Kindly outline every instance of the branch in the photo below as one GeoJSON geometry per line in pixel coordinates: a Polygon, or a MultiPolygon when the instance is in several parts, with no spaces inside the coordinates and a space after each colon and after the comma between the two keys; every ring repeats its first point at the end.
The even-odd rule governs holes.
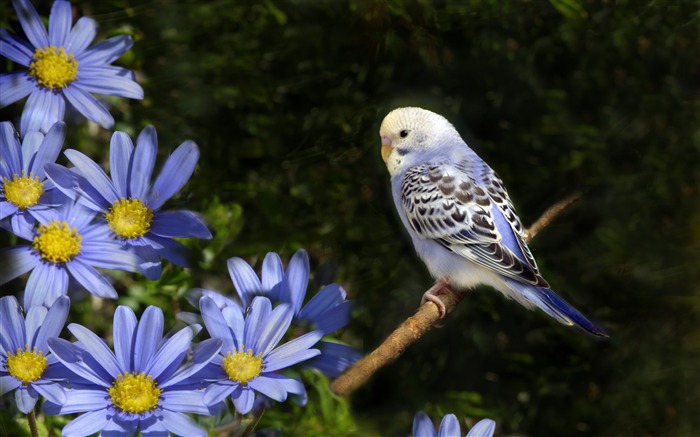
{"type": "MultiPolygon", "coordinates": [[[[331,383],[331,390],[339,395],[347,395],[363,384],[377,371],[382,367],[396,360],[407,348],[440,322],[440,315],[436,304],[427,302],[420,306],[417,312],[405,321],[384,340],[376,349],[353,365],[344,373],[331,383]]],[[[559,215],[579,199],[579,195],[572,195],[556,203],[546,210],[525,232],[525,241],[530,242],[541,230],[547,226],[559,215]]],[[[450,314],[467,294],[469,290],[456,292],[452,291],[439,296],[445,306],[445,315],[450,314]]]]}

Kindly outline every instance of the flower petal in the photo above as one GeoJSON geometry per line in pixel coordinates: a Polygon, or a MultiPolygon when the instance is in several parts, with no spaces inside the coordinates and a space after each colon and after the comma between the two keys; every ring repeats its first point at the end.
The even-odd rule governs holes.
{"type": "Polygon", "coordinates": [[[46,133],[55,122],[64,120],[65,110],[65,101],[61,94],[41,87],[37,87],[29,95],[22,113],[20,124],[20,133],[23,136],[32,131],[38,131],[46,133]]]}
{"type": "MultiPolygon", "coordinates": [[[[11,33],[4,28],[0,28],[0,56],[4,56],[12,61],[24,66],[27,68],[32,60],[35,48],[30,45],[27,41],[11,33]]],[[[22,73],[26,75],[26,71],[22,73]]]]}
{"type": "Polygon", "coordinates": [[[165,428],[173,434],[182,436],[203,437],[207,437],[207,432],[193,423],[187,416],[181,413],[168,411],[164,409],[162,413],[163,417],[163,424],[165,428]]]}
{"type": "Polygon", "coordinates": [[[107,425],[111,417],[114,413],[105,408],[94,411],[91,409],[86,413],[73,420],[63,427],[62,435],[69,436],[88,436],[103,430],[107,425]]]}
{"type": "Polygon", "coordinates": [[[166,381],[159,385],[162,389],[176,384],[194,375],[205,366],[209,364],[222,348],[222,341],[219,339],[212,339],[210,338],[199,343],[194,347],[191,359],[189,365],[179,370],[171,377],[166,381]]]}
{"type": "Polygon", "coordinates": [[[250,265],[242,259],[237,257],[234,257],[227,260],[227,265],[229,273],[235,288],[243,304],[243,307],[246,308],[250,305],[254,297],[260,295],[264,294],[264,290],[260,281],[250,265]]]}
{"type": "MultiPolygon", "coordinates": [[[[100,363],[88,352],[76,345],[58,337],[48,339],[47,343],[52,354],[63,365],[78,376],[100,387],[109,387],[117,374],[111,375],[106,372],[100,363]]],[[[66,394],[70,398],[71,391],[66,394]]]]}
{"type": "MultiPolygon", "coordinates": [[[[265,257],[263,261],[261,275],[263,289],[269,292],[276,285],[280,283],[283,279],[284,272],[282,262],[278,254],[274,252],[269,252],[265,257]]],[[[271,300],[278,297],[270,296],[271,300]]]]}
{"type": "Polygon", "coordinates": [[[27,341],[25,324],[18,301],[13,295],[0,298],[0,314],[2,321],[0,324],[0,344],[5,352],[9,351],[14,353],[18,347],[23,349],[27,341]]]}
{"type": "Polygon", "coordinates": [[[168,390],[163,392],[161,399],[164,410],[187,413],[194,413],[202,415],[211,415],[211,410],[203,401],[203,394],[204,390],[190,389],[185,390],[168,390]]]}
{"type": "Polygon", "coordinates": [[[99,297],[106,298],[115,299],[119,296],[116,291],[109,281],[105,278],[94,268],[75,259],[65,264],[72,276],[84,287],[91,293],[99,297]]]}
{"type": "Polygon", "coordinates": [[[9,392],[18,388],[22,383],[16,377],[8,375],[0,376],[0,396],[2,396],[9,392]]]}
{"type": "Polygon", "coordinates": [[[50,338],[59,336],[64,326],[69,311],[70,303],[70,299],[66,296],[60,296],[52,304],[39,330],[33,345],[37,347],[40,350],[47,352],[48,350],[47,340],[50,338]]]}
{"type": "Polygon", "coordinates": [[[271,352],[265,358],[266,363],[265,368],[265,372],[271,372],[288,367],[292,365],[306,360],[320,354],[320,350],[309,348],[316,344],[323,334],[319,331],[313,331],[294,339],[282,345],[271,352]]]}
{"type": "Polygon", "coordinates": [[[130,189],[130,195],[138,198],[145,199],[147,194],[156,158],[158,141],[156,129],[152,125],[148,125],[140,133],[136,141],[136,145],[130,178],[131,182],[130,189]]]}
{"type": "Polygon", "coordinates": [[[38,264],[40,259],[32,250],[29,246],[22,245],[0,250],[0,257],[3,261],[0,265],[0,284],[3,284],[27,272],[33,268],[38,264]]]}
{"type": "Polygon", "coordinates": [[[49,45],[48,35],[40,18],[36,10],[28,0],[14,0],[13,4],[16,11],[22,27],[27,37],[34,47],[44,47],[49,45]]]}
{"type": "Polygon", "coordinates": [[[345,326],[349,323],[351,318],[352,302],[347,301],[332,308],[314,319],[304,319],[300,317],[299,320],[309,320],[314,326],[314,328],[320,330],[326,334],[337,331],[345,326]]]}
{"type": "Polygon", "coordinates": [[[82,348],[95,358],[98,363],[111,375],[115,376],[128,369],[121,368],[114,353],[103,340],[87,328],[81,325],[74,323],[68,324],[68,329],[80,343],[82,348]]]}
{"type": "Polygon", "coordinates": [[[63,89],[63,93],[66,98],[82,115],[107,129],[113,128],[114,120],[106,107],[93,96],[79,86],[78,82],[74,82],[63,89]]]}
{"type": "Polygon", "coordinates": [[[254,404],[255,398],[255,391],[248,387],[241,387],[240,394],[236,397],[232,399],[235,407],[237,411],[241,414],[246,414],[252,410],[254,404]]]}
{"type": "Polygon", "coordinates": [[[53,382],[40,380],[32,383],[32,387],[42,396],[51,402],[59,404],[65,403],[66,399],[65,390],[60,384],[53,382]]]}
{"type": "Polygon", "coordinates": [[[490,419],[482,419],[481,421],[477,422],[467,434],[465,437],[492,437],[495,432],[496,422],[490,419]]]}
{"type": "Polygon", "coordinates": [[[191,345],[193,334],[192,330],[186,328],[179,331],[165,342],[158,350],[151,360],[144,371],[158,381],[166,381],[181,365],[191,345]]]}
{"type": "Polygon", "coordinates": [[[121,369],[134,369],[131,362],[132,356],[132,344],[134,331],[137,324],[137,319],[132,309],[126,306],[120,305],[115,311],[113,323],[113,342],[115,355],[121,369]]]}
{"type": "Polygon", "coordinates": [[[440,425],[438,433],[438,437],[448,437],[457,436],[461,435],[461,431],[458,419],[454,414],[448,414],[443,417],[440,425]]]}
{"type": "Polygon", "coordinates": [[[342,344],[323,341],[318,342],[318,348],[321,352],[321,354],[305,363],[305,366],[317,369],[329,377],[334,378],[340,375],[349,367],[362,357],[362,353],[358,350],[350,346],[342,344]]]}
{"type": "Polygon", "coordinates": [[[128,179],[130,162],[134,149],[131,139],[123,132],[116,132],[111,136],[110,147],[110,172],[114,186],[119,197],[129,198],[128,179]]]}
{"type": "Polygon", "coordinates": [[[211,338],[217,338],[221,339],[223,343],[222,347],[224,351],[232,351],[242,340],[242,338],[236,338],[234,344],[234,339],[232,333],[223,316],[221,311],[210,297],[202,297],[200,300],[200,311],[205,325],[211,338]]]}
{"type": "Polygon", "coordinates": [[[35,406],[38,399],[38,395],[36,391],[30,386],[21,385],[15,392],[15,400],[18,408],[22,413],[27,414],[34,409],[34,405],[35,406]]]}
{"type": "Polygon", "coordinates": [[[149,363],[155,354],[158,346],[163,336],[164,318],[162,310],[154,306],[149,306],[144,312],[136,329],[134,344],[134,370],[139,371],[145,371],[148,367],[149,363]]]}
{"type": "Polygon", "coordinates": [[[66,1],[55,1],[52,6],[49,17],[48,32],[48,40],[50,45],[57,46],[62,46],[64,43],[71,29],[72,21],[72,10],[70,2],[66,1]]]}
{"type": "Polygon", "coordinates": [[[262,329],[258,329],[252,344],[246,342],[245,345],[253,348],[256,353],[263,353],[264,356],[275,347],[283,337],[290,325],[293,315],[291,308],[288,304],[279,304],[263,321],[262,329]]]}
{"type": "MultiPolygon", "coordinates": [[[[29,95],[32,91],[36,89],[36,84],[25,71],[20,72],[15,72],[0,74],[0,89],[2,89],[2,93],[0,93],[0,108],[3,108],[29,95]]],[[[0,45],[1,47],[4,43],[0,45]]]]}
{"type": "Polygon", "coordinates": [[[204,222],[203,218],[194,212],[185,210],[177,211],[163,211],[156,213],[151,226],[150,232],[163,237],[174,238],[188,238],[193,237],[203,239],[211,239],[212,235],[204,222]]]}
{"type": "Polygon", "coordinates": [[[29,164],[29,171],[41,180],[45,178],[44,165],[55,162],[62,148],[66,133],[66,124],[63,122],[57,122],[48,131],[34,157],[29,164]]]}
{"type": "Polygon", "coordinates": [[[117,96],[136,99],[143,99],[144,95],[143,89],[132,77],[131,70],[121,69],[126,75],[117,77],[109,67],[85,67],[79,73],[78,78],[81,88],[88,92],[93,93],[111,96],[117,96]]]}
{"type": "Polygon", "coordinates": [[[6,163],[9,172],[3,176],[11,177],[14,174],[20,174],[24,168],[23,164],[22,149],[18,136],[11,122],[7,121],[0,123],[0,149],[2,152],[2,162],[6,163]]]}
{"type": "Polygon", "coordinates": [[[203,396],[203,402],[207,405],[211,406],[223,400],[233,392],[235,388],[239,386],[238,384],[228,379],[224,379],[210,383],[205,389],[203,396]]]}
{"type": "MultiPolygon", "coordinates": [[[[237,342],[241,342],[244,337],[244,325],[245,327],[244,314],[242,308],[238,306],[232,306],[228,307],[225,307],[220,310],[225,320],[227,325],[230,329],[233,335],[233,337],[237,342]]],[[[241,346],[238,343],[237,346],[241,346]]]]}
{"type": "Polygon", "coordinates": [[[83,244],[83,252],[81,258],[82,262],[91,265],[95,267],[128,271],[136,271],[137,260],[134,254],[125,249],[125,247],[118,243],[110,241],[108,242],[91,241],[83,244]]]}
{"type": "Polygon", "coordinates": [[[103,41],[92,46],[80,54],[76,56],[77,61],[86,65],[102,65],[109,64],[117,59],[133,45],[133,39],[128,35],[119,35],[103,41]]]}
{"type": "Polygon", "coordinates": [[[287,397],[287,392],[284,388],[284,386],[274,379],[265,377],[264,374],[249,381],[248,385],[253,389],[279,402],[285,401],[287,397]]]}
{"type": "Polygon", "coordinates": [[[87,156],[81,152],[72,149],[68,149],[63,153],[71,162],[82,176],[89,182],[91,186],[95,188],[103,199],[91,199],[96,203],[103,205],[110,205],[120,198],[116,188],[105,172],[100,166],[87,156]]]}
{"type": "MultiPolygon", "coordinates": [[[[260,334],[265,330],[272,311],[272,306],[270,300],[265,297],[258,296],[254,298],[250,306],[249,311],[245,320],[243,344],[246,348],[252,348],[255,354],[260,352],[258,346],[260,342],[260,334]]],[[[278,318],[289,311],[289,306],[285,304],[278,307],[282,309],[277,312],[278,318]]],[[[290,324],[287,321],[287,326],[290,324]]]]}
{"type": "Polygon", "coordinates": [[[182,188],[189,179],[197,164],[199,157],[199,150],[197,144],[189,140],[184,142],[169,156],[155,181],[149,197],[149,206],[155,210],[159,209],[162,205],[182,188]]]}
{"type": "Polygon", "coordinates": [[[77,21],[70,32],[63,45],[64,49],[68,52],[78,55],[83,52],[84,49],[87,48],[94,39],[97,33],[97,24],[94,19],[87,17],[80,17],[77,21]]]}
{"type": "Polygon", "coordinates": [[[294,254],[288,265],[285,273],[280,296],[280,301],[288,302],[292,304],[295,315],[299,313],[308,287],[309,268],[309,260],[307,252],[301,249],[294,254]]]}
{"type": "Polygon", "coordinates": [[[66,295],[68,287],[68,275],[65,268],[46,262],[39,262],[30,275],[25,288],[25,293],[23,301],[25,307],[30,307],[34,305],[43,305],[50,306],[60,296],[66,295]]]}
{"type": "Polygon", "coordinates": [[[437,435],[435,428],[431,420],[423,411],[418,412],[414,418],[412,435],[416,437],[436,437],[437,435]]]}

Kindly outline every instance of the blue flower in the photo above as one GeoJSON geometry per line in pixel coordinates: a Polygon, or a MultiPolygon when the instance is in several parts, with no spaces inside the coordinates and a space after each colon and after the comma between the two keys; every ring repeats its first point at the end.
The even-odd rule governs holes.
{"type": "MultiPolygon", "coordinates": [[[[216,300],[218,307],[235,306],[247,308],[255,296],[266,296],[274,302],[289,303],[292,307],[295,326],[306,330],[320,330],[324,335],[337,331],[349,323],[352,303],[346,300],[346,292],[340,285],[335,283],[325,286],[308,301],[306,305],[302,305],[305,299],[309,277],[309,259],[306,250],[298,250],[293,256],[285,271],[279,255],[273,252],[268,253],[263,261],[260,280],[250,265],[239,257],[230,258],[227,263],[229,272],[241,303],[220,296],[216,300]]],[[[336,377],[361,357],[361,353],[352,347],[337,343],[322,341],[318,346],[322,351],[321,355],[305,364],[309,367],[317,368],[330,377],[336,377]]],[[[195,290],[200,295],[214,297],[216,292],[209,290],[195,290]]]]}
{"type": "MultiPolygon", "coordinates": [[[[430,418],[424,412],[418,412],[414,418],[413,427],[413,437],[456,437],[461,436],[460,426],[456,416],[452,414],[445,415],[437,432],[430,418]]],[[[490,419],[483,419],[476,423],[466,435],[466,437],[492,437],[495,430],[495,422],[490,419]]]]}
{"type": "Polygon", "coordinates": [[[110,65],[132,46],[133,41],[129,35],[119,35],[88,48],[97,34],[97,24],[92,18],[82,17],[72,27],[72,9],[69,1],[54,1],[49,18],[47,32],[36,10],[28,0],[14,0],[13,4],[28,41],[10,33],[4,29],[0,29],[0,55],[28,68],[24,71],[0,74],[0,109],[29,95],[21,119],[20,130],[23,136],[32,131],[46,132],[57,121],[63,121],[66,101],[86,117],[106,128],[111,128],[115,122],[107,109],[91,93],[143,99],[143,89],[135,82],[133,73],[129,70],[110,65]]]}
{"type": "Polygon", "coordinates": [[[302,382],[278,373],[279,371],[318,355],[321,351],[311,348],[322,336],[321,331],[313,331],[296,338],[280,346],[276,347],[288,329],[293,317],[292,307],[288,304],[281,304],[273,310],[270,300],[264,297],[257,297],[253,299],[245,319],[240,308],[228,307],[220,310],[210,297],[203,297],[200,301],[200,309],[205,326],[211,337],[222,339],[223,345],[220,354],[195,377],[204,384],[204,404],[215,405],[230,396],[237,411],[242,414],[247,414],[254,406],[256,391],[279,402],[285,401],[289,393],[300,395],[305,398],[306,392],[302,382]]]}
{"type": "Polygon", "coordinates": [[[129,136],[122,132],[114,132],[110,146],[110,179],[99,165],[82,153],[71,148],[64,153],[75,166],[71,171],[56,164],[46,166],[47,175],[65,195],[75,199],[94,211],[103,214],[112,233],[138,255],[142,261],[139,268],[151,281],[161,276],[161,256],[176,265],[189,266],[185,246],[173,239],[192,237],[207,239],[212,236],[202,219],[195,213],[187,210],[169,211],[160,211],[161,206],[184,186],[193,172],[199,157],[198,145],[191,141],[185,141],[169,156],[161,172],[151,185],[151,180],[158,146],[156,130],[153,126],[146,126],[138,137],[135,149],[129,136]]]}
{"type": "Polygon", "coordinates": [[[15,389],[15,399],[19,410],[26,414],[33,410],[39,394],[53,403],[63,403],[66,399],[63,388],[59,383],[67,377],[68,372],[49,351],[47,340],[60,334],[68,314],[70,303],[67,297],[58,298],[48,311],[44,306],[33,306],[28,309],[25,320],[16,298],[12,296],[0,297],[0,397],[15,389]]]}
{"type": "Polygon", "coordinates": [[[100,297],[116,298],[117,294],[113,286],[96,268],[101,268],[136,271],[137,259],[120,244],[111,238],[110,231],[106,224],[93,221],[94,212],[78,204],[69,201],[60,207],[50,210],[34,212],[40,225],[34,231],[31,245],[19,245],[6,249],[0,250],[0,285],[5,283],[31,270],[25,290],[24,306],[43,305],[50,306],[56,298],[67,293],[70,277],[75,280],[90,292],[100,297]]]}
{"type": "Polygon", "coordinates": [[[44,165],[55,161],[62,147],[67,127],[62,121],[54,124],[45,136],[39,132],[31,132],[25,136],[21,145],[13,125],[9,122],[1,122],[0,127],[0,226],[7,228],[22,238],[31,239],[35,221],[34,212],[48,209],[60,204],[66,198],[58,190],[54,190],[53,184],[45,178],[44,165]]]}
{"type": "Polygon", "coordinates": [[[138,321],[133,311],[126,306],[119,306],[115,312],[113,324],[114,353],[102,339],[81,325],[71,324],[67,327],[79,342],[74,343],[58,338],[49,340],[49,348],[59,361],[75,374],[82,383],[71,383],[72,388],[66,391],[66,399],[63,404],[47,403],[43,410],[48,416],[86,412],[63,427],[63,435],[86,436],[101,431],[102,435],[131,436],[139,429],[143,435],[165,435],[169,432],[185,436],[206,436],[206,431],[195,425],[182,413],[212,414],[213,410],[203,404],[201,391],[184,384],[185,380],[205,366],[220,350],[222,341],[213,339],[201,342],[193,349],[191,362],[182,367],[193,339],[193,330],[185,328],[163,339],[164,316],[158,307],[149,306],[138,321]]]}

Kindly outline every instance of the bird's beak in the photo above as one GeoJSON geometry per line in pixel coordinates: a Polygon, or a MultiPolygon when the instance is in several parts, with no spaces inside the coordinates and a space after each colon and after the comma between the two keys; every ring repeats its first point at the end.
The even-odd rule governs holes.
{"type": "Polygon", "coordinates": [[[382,157],[385,163],[386,163],[393,149],[391,139],[385,136],[382,136],[381,139],[382,146],[381,151],[382,157]]]}

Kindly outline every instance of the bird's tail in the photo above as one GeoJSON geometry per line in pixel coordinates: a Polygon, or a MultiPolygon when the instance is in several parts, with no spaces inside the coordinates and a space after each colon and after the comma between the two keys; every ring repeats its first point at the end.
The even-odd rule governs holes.
{"type": "Polygon", "coordinates": [[[510,279],[506,279],[506,283],[517,293],[564,325],[575,325],[594,335],[604,337],[609,337],[603,330],[599,328],[550,289],[522,283],[510,279]]]}

